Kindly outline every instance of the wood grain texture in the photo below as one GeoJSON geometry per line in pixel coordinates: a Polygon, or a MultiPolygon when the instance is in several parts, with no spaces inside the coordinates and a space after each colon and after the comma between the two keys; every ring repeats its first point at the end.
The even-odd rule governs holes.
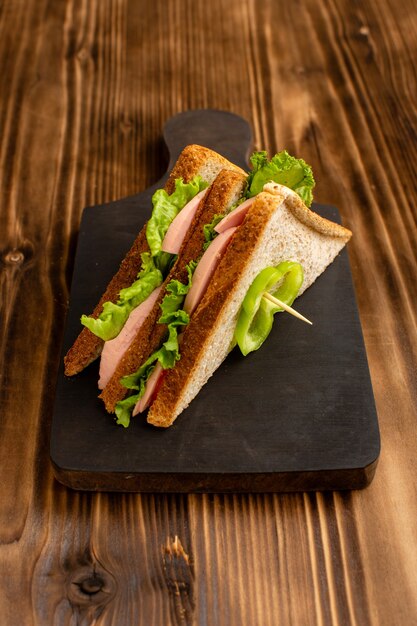
{"type": "Polygon", "coordinates": [[[416,457],[417,361],[416,94],[417,14],[414,1],[299,0],[292,2],[224,0],[129,1],[125,0],[3,0],[0,5],[0,270],[0,482],[0,604],[2,625],[228,625],[411,625],[417,621],[417,536],[416,457]],[[159,135],[164,121],[179,111],[203,106],[230,110],[247,118],[253,127],[256,146],[273,151],[284,147],[311,162],[317,178],[317,200],[338,205],[346,225],[354,232],[350,255],[381,428],[382,455],[374,482],[365,492],[252,496],[176,496],[87,494],[70,492],[54,482],[48,460],[48,429],[78,226],[82,207],[138,192],[156,180],[166,168],[159,135]]]}

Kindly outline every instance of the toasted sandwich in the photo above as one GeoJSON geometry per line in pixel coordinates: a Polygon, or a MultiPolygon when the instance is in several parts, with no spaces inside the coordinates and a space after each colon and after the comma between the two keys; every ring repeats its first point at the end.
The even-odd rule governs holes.
{"type": "MultiPolygon", "coordinates": [[[[282,299],[286,289],[285,284],[274,284],[274,270],[284,266],[284,278],[291,264],[302,268],[302,280],[297,295],[301,295],[330,264],[351,237],[350,231],[319,216],[305,206],[298,195],[286,187],[278,184],[269,184],[256,198],[242,222],[233,233],[226,251],[203,292],[198,297],[198,302],[190,321],[182,334],[181,347],[181,357],[174,367],[163,371],[159,381],[154,381],[154,393],[150,399],[147,421],[155,426],[168,427],[189,404],[238,342],[244,354],[254,346],[260,347],[269,332],[273,315],[280,309],[263,296],[267,293],[278,294],[282,299]],[[263,273],[271,272],[260,286],[263,291],[250,294],[251,289],[263,273]]],[[[293,303],[293,294],[288,301],[293,303]]]]}
{"type": "Polygon", "coordinates": [[[205,199],[207,213],[202,210],[178,256],[181,261],[181,270],[173,268],[144,325],[147,329],[137,344],[133,342],[101,393],[107,410],[116,412],[118,423],[127,426],[132,415],[148,410],[148,422],[157,426],[168,427],[191,401],[237,343],[244,355],[260,347],[270,331],[274,314],[282,309],[266,297],[272,293],[287,305],[304,292],[335,258],[351,236],[350,231],[319,216],[307,207],[311,204],[314,179],[308,165],[283,152],[268,161],[265,153],[256,153],[252,159],[253,169],[247,178],[236,172],[222,171],[214,182],[205,199]],[[218,194],[216,188],[226,190],[233,188],[233,192],[218,194]],[[211,223],[203,223],[214,215],[211,223]]]}
{"type": "MultiPolygon", "coordinates": [[[[242,177],[242,170],[217,153],[204,147],[191,144],[183,150],[176,163],[163,190],[158,190],[153,197],[154,208],[151,218],[139,233],[91,315],[82,317],[82,322],[85,326],[68,352],[64,360],[66,376],[72,376],[80,372],[97,358],[101,353],[105,344],[119,335],[133,311],[147,318],[151,309],[152,298],[155,303],[163,290],[162,285],[175,258],[175,254],[161,252],[161,244],[174,217],[189,205],[197,209],[220,170],[229,170],[242,177]],[[141,305],[151,298],[139,312],[141,305]]],[[[191,220],[184,232],[184,240],[188,239],[188,230],[194,225],[191,220]]],[[[182,272],[177,262],[177,271],[182,272]]]]}

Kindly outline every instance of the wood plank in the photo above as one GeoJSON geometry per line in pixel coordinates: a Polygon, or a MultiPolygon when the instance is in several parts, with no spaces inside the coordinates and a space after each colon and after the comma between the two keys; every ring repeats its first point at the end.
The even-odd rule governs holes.
{"type": "Polygon", "coordinates": [[[380,626],[416,622],[417,524],[415,482],[415,454],[417,394],[416,365],[416,143],[415,69],[417,20],[412,0],[351,3],[346,0],[301,1],[296,3],[183,0],[144,2],[107,0],[3,1],[0,6],[0,122],[1,134],[0,157],[0,455],[2,504],[0,511],[0,604],[4,625],[15,624],[208,624],[350,624],[380,626]],[[68,493],[53,481],[48,462],[48,419],[54,393],[52,379],[57,368],[77,230],[82,207],[138,192],[159,178],[166,164],[158,137],[164,121],[179,111],[199,107],[219,107],[245,116],[254,128],[254,144],[272,151],[285,146],[311,163],[318,179],[316,199],[339,206],[346,224],[355,232],[350,253],[382,435],[382,455],[374,483],[363,493],[272,496],[111,496],[68,493]],[[105,592],[78,593],[71,581],[85,574],[87,591],[95,588],[94,571],[103,578],[105,592]]]}

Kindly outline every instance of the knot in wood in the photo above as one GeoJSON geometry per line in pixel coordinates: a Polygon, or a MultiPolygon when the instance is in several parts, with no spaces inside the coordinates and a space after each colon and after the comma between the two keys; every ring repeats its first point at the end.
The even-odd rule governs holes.
{"type": "Polygon", "coordinates": [[[84,47],[81,47],[77,53],[77,57],[81,64],[83,64],[87,62],[91,57],[89,50],[84,47]]]}
{"type": "Polygon", "coordinates": [[[24,239],[13,246],[11,245],[1,251],[0,252],[0,264],[10,268],[16,269],[21,266],[26,265],[30,262],[34,255],[34,246],[31,241],[24,239]]]}
{"type": "Polygon", "coordinates": [[[72,604],[80,606],[90,605],[93,603],[97,605],[105,605],[114,596],[115,590],[115,584],[113,578],[106,572],[100,568],[88,566],[84,566],[74,572],[69,581],[68,590],[68,596],[72,604]]]}
{"type": "Polygon", "coordinates": [[[25,259],[25,256],[23,252],[17,249],[13,249],[9,251],[4,255],[3,259],[5,264],[10,265],[19,265],[23,263],[25,259]]]}
{"type": "Polygon", "coordinates": [[[127,134],[131,133],[134,128],[134,122],[128,118],[124,117],[123,117],[120,122],[120,128],[123,134],[127,134]]]}
{"type": "Polygon", "coordinates": [[[104,580],[99,576],[94,573],[91,577],[86,578],[79,583],[79,587],[80,591],[84,593],[89,595],[93,595],[101,591],[105,585],[104,580]]]}

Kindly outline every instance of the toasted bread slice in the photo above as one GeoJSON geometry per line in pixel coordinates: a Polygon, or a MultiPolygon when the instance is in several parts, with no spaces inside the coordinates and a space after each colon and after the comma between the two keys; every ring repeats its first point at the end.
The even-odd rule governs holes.
{"type": "MultiPolygon", "coordinates": [[[[243,174],[242,170],[217,153],[207,148],[196,145],[188,145],[181,153],[174,167],[164,188],[169,193],[173,193],[176,178],[182,178],[186,182],[190,181],[194,176],[199,175],[209,184],[213,181],[221,169],[225,168],[243,174]]],[[[145,224],[121,264],[117,272],[110,282],[91,316],[97,318],[100,314],[106,301],[117,302],[120,291],[132,284],[141,268],[141,254],[149,251],[146,236],[146,224],[145,224]]],[[[80,372],[100,355],[105,341],[95,335],[88,329],[84,328],[64,358],[65,374],[69,377],[80,372]]]]}
{"type": "Polygon", "coordinates": [[[167,331],[167,325],[157,323],[161,313],[160,305],[166,293],[165,288],[171,280],[178,280],[183,283],[187,283],[187,264],[201,256],[205,240],[203,227],[211,222],[215,215],[226,213],[235,202],[241,197],[246,181],[246,175],[237,171],[227,170],[222,170],[214,181],[199,208],[190,227],[180,250],[176,261],[164,283],[164,287],[152,310],[139,330],[134,340],[119,362],[113,375],[99,397],[104,400],[107,411],[114,412],[116,403],[124,398],[129,391],[120,382],[121,377],[136,371],[147,360],[150,355],[158,349],[166,337],[167,331]]]}
{"type": "Polygon", "coordinates": [[[168,427],[189,404],[226,357],[230,351],[242,301],[254,279],[265,267],[274,266],[285,260],[300,262],[304,270],[304,281],[300,294],[309,287],[333,260],[351,237],[350,231],[319,216],[307,208],[293,191],[283,186],[271,183],[267,187],[270,191],[259,194],[243,222],[234,235],[227,250],[213,276],[207,291],[184,332],[181,344],[181,358],[173,369],[167,370],[157,396],[148,413],[148,422],[156,426],[168,427]]]}

